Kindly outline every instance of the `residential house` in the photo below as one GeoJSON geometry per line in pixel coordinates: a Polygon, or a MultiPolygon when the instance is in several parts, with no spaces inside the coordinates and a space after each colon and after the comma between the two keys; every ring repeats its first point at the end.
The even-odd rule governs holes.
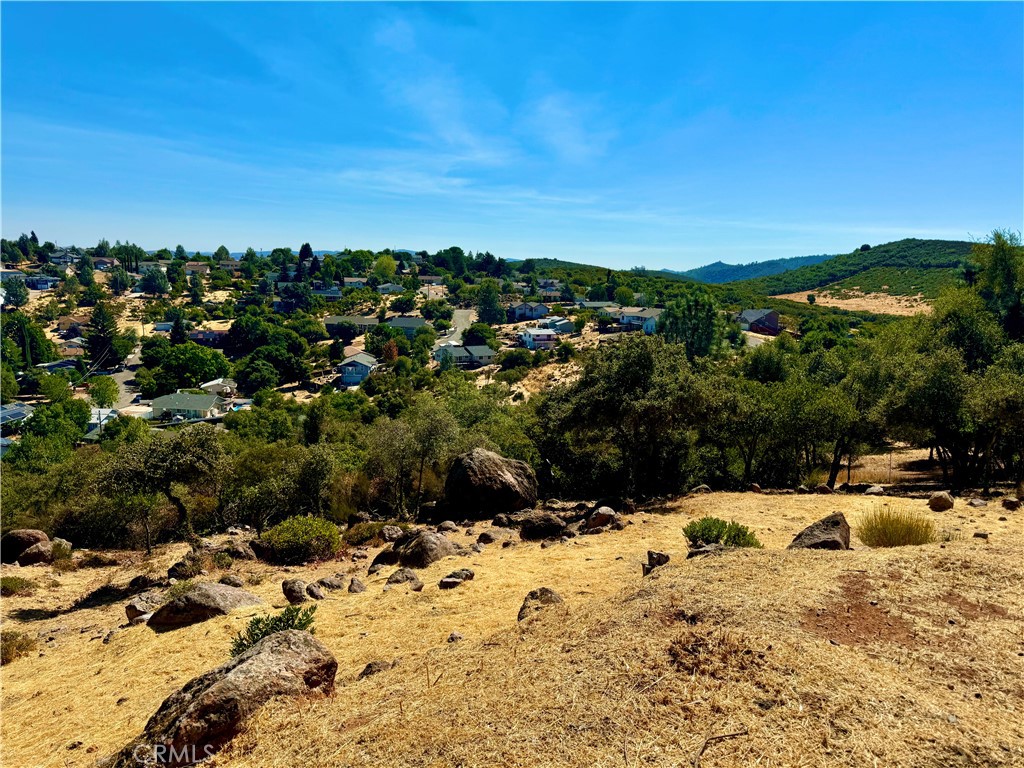
{"type": "Polygon", "coordinates": [[[416,332],[419,328],[426,327],[426,321],[420,317],[398,316],[387,320],[384,323],[394,328],[398,328],[402,330],[411,341],[414,337],[416,332]]]}
{"type": "Polygon", "coordinates": [[[429,275],[421,274],[417,276],[419,281],[422,285],[439,285],[443,284],[445,279],[444,276],[438,275],[429,275]]]}
{"type": "Polygon", "coordinates": [[[200,419],[209,418],[220,413],[223,400],[215,395],[178,392],[153,399],[152,406],[154,419],[167,419],[175,417],[181,417],[185,419],[200,419]]]}
{"type": "Polygon", "coordinates": [[[223,261],[218,263],[217,267],[233,277],[239,277],[241,274],[240,262],[235,260],[231,260],[227,261],[223,261]]]}
{"type": "Polygon", "coordinates": [[[0,269],[0,280],[10,280],[15,279],[25,281],[27,277],[26,273],[19,270],[11,269],[0,269]]]}
{"type": "Polygon", "coordinates": [[[237,393],[237,384],[234,379],[226,378],[218,378],[200,385],[199,388],[208,394],[215,395],[222,398],[231,398],[237,393]]]}
{"type": "Polygon", "coordinates": [[[778,312],[770,309],[753,309],[740,312],[737,318],[742,330],[766,335],[777,336],[781,331],[778,312]]]}
{"type": "Polygon", "coordinates": [[[337,368],[343,386],[357,386],[370,376],[374,369],[379,365],[379,361],[371,354],[364,352],[359,352],[346,358],[337,368]]]}
{"type": "Polygon", "coordinates": [[[93,259],[93,265],[95,269],[102,271],[108,271],[120,265],[120,263],[118,259],[111,257],[98,257],[93,259]]]}
{"type": "Polygon", "coordinates": [[[209,275],[211,268],[210,264],[205,262],[188,262],[185,264],[184,271],[186,276],[199,275],[204,276],[209,275]]]}
{"type": "Polygon", "coordinates": [[[194,330],[189,333],[189,340],[201,345],[219,349],[223,348],[224,342],[228,334],[228,330],[224,329],[206,329],[204,330],[194,330]]]}
{"type": "Polygon", "coordinates": [[[631,330],[641,330],[648,335],[655,333],[657,326],[658,319],[664,310],[656,308],[628,307],[620,310],[618,317],[621,324],[626,326],[631,330]]]}
{"type": "Polygon", "coordinates": [[[540,288],[537,293],[543,300],[548,301],[556,302],[560,300],[562,294],[561,289],[553,288],[540,288]]]}
{"type": "Polygon", "coordinates": [[[73,370],[78,368],[78,362],[74,359],[68,358],[62,360],[40,363],[35,366],[37,368],[44,369],[49,373],[53,373],[60,370],[73,370]]]}
{"type": "Polygon", "coordinates": [[[383,295],[387,295],[399,293],[403,293],[406,289],[401,285],[391,282],[384,283],[377,286],[377,292],[383,295]]]}
{"type": "Polygon", "coordinates": [[[84,338],[80,337],[75,338],[58,343],[57,348],[58,354],[63,358],[71,358],[84,357],[86,353],[86,343],[84,338]]]}
{"type": "Polygon", "coordinates": [[[553,330],[559,334],[571,333],[575,331],[575,326],[574,322],[566,318],[558,316],[550,316],[538,323],[538,327],[547,328],[553,330]]]}
{"type": "Polygon", "coordinates": [[[48,262],[52,264],[65,266],[73,264],[79,261],[81,257],[77,254],[66,249],[59,248],[47,257],[48,262]]]}
{"type": "Polygon", "coordinates": [[[511,305],[510,310],[515,321],[526,320],[536,320],[543,317],[549,313],[550,309],[547,304],[536,302],[524,302],[511,305]]]}
{"type": "Polygon", "coordinates": [[[480,366],[489,365],[494,362],[495,352],[492,348],[486,345],[471,345],[464,348],[469,354],[473,363],[480,366]]]}
{"type": "Polygon", "coordinates": [[[174,323],[171,321],[161,321],[153,324],[153,332],[164,333],[169,333],[173,329],[174,323]]]}
{"type": "Polygon", "coordinates": [[[25,283],[28,288],[35,290],[49,290],[54,288],[61,282],[61,278],[39,274],[39,273],[25,277],[25,283]]]}
{"type": "Polygon", "coordinates": [[[311,292],[315,295],[321,296],[330,301],[340,300],[342,296],[342,290],[332,281],[315,280],[311,282],[311,292]]]}
{"type": "Polygon", "coordinates": [[[117,410],[110,408],[96,408],[94,407],[90,409],[90,419],[87,426],[89,431],[99,428],[117,418],[119,414],[117,410]]]}
{"type": "Polygon", "coordinates": [[[23,403],[14,402],[12,403],[0,405],[0,432],[6,432],[11,428],[15,427],[32,416],[35,409],[33,406],[23,403]]]}
{"type": "Polygon", "coordinates": [[[151,270],[156,270],[166,274],[167,270],[167,265],[160,261],[141,261],[139,264],[139,270],[138,274],[143,274],[151,270]]]}
{"type": "Polygon", "coordinates": [[[433,351],[433,359],[440,363],[449,358],[453,364],[460,368],[467,367],[473,363],[472,356],[465,346],[458,345],[449,343],[447,344],[442,344],[433,351]]]}
{"type": "Polygon", "coordinates": [[[367,278],[363,277],[343,277],[343,288],[352,288],[359,289],[367,287],[367,278]]]}
{"type": "Polygon", "coordinates": [[[333,337],[338,335],[339,329],[342,324],[348,322],[356,325],[359,334],[363,334],[367,332],[378,325],[379,321],[377,317],[351,316],[327,316],[324,321],[325,327],[329,334],[333,337]]]}
{"type": "Polygon", "coordinates": [[[58,333],[65,335],[70,332],[77,336],[81,335],[81,329],[85,327],[89,322],[90,316],[83,314],[67,315],[59,317],[56,324],[56,328],[58,333]]]}
{"type": "Polygon", "coordinates": [[[610,301],[590,301],[580,300],[576,302],[577,308],[594,310],[600,315],[611,317],[616,315],[617,311],[622,308],[617,303],[610,301]]]}
{"type": "Polygon", "coordinates": [[[531,350],[544,349],[550,349],[555,346],[557,339],[557,335],[555,331],[550,329],[536,328],[527,328],[519,333],[518,336],[524,347],[531,350]]]}

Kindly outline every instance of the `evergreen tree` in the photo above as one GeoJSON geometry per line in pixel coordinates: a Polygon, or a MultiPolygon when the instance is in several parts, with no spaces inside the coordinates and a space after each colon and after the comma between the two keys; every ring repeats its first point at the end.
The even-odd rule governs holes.
{"type": "Polygon", "coordinates": [[[170,335],[170,341],[172,345],[185,344],[188,340],[188,333],[184,319],[180,314],[175,318],[170,335]]]}
{"type": "Polygon", "coordinates": [[[111,367],[119,364],[124,360],[123,345],[118,343],[120,336],[115,318],[105,301],[96,305],[85,332],[87,350],[91,364],[111,367]]]}
{"type": "Polygon", "coordinates": [[[303,244],[300,248],[299,255],[298,257],[300,262],[307,260],[312,260],[314,254],[310,244],[308,242],[303,244]]]}
{"type": "Polygon", "coordinates": [[[504,322],[506,318],[506,314],[500,303],[500,287],[496,280],[489,278],[482,281],[478,294],[477,304],[479,321],[489,324],[496,324],[504,322]]]}
{"type": "Polygon", "coordinates": [[[175,249],[173,258],[176,260],[187,261],[188,257],[187,253],[183,246],[180,243],[175,249]]]}

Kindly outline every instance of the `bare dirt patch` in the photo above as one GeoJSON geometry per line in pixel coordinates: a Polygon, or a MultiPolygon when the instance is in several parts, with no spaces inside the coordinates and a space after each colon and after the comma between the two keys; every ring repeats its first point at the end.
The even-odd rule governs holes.
{"type": "Polygon", "coordinates": [[[906,619],[894,615],[877,600],[872,598],[874,592],[872,583],[863,573],[844,574],[839,577],[840,593],[837,599],[824,608],[809,608],[801,624],[802,628],[837,645],[895,644],[908,648],[918,648],[921,644],[916,631],[906,619]]]}
{"type": "Polygon", "coordinates": [[[931,313],[931,305],[919,296],[897,296],[881,293],[865,293],[847,290],[840,295],[830,294],[828,286],[813,291],[778,295],[774,297],[808,304],[808,292],[814,295],[816,304],[848,310],[900,316],[906,316],[931,313]]]}

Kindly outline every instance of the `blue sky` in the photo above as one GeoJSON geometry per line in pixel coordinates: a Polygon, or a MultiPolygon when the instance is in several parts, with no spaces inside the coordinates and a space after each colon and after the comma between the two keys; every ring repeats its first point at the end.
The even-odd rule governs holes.
{"type": "Polygon", "coordinates": [[[687,268],[720,259],[733,262],[842,251],[910,236],[961,239],[1024,224],[1024,4],[754,4],[304,4],[4,3],[2,11],[2,232],[8,238],[30,229],[60,244],[93,244],[101,237],[193,249],[293,246],[439,249],[452,244],[514,258],[557,257],[615,266],[687,268]]]}

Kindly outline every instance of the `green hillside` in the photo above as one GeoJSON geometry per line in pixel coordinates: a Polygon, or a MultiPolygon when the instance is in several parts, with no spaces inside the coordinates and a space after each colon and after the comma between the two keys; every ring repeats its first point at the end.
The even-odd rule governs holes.
{"type": "Polygon", "coordinates": [[[847,292],[878,293],[885,293],[896,296],[921,296],[926,299],[936,298],[942,289],[954,285],[958,279],[959,271],[955,268],[915,268],[875,267],[828,286],[827,292],[834,295],[841,295],[847,292]]]}
{"type": "Polygon", "coordinates": [[[906,239],[863,250],[858,249],[849,254],[834,257],[818,264],[810,265],[779,274],[738,283],[754,292],[772,295],[809,291],[852,278],[868,271],[883,268],[892,268],[896,270],[913,270],[909,279],[897,281],[902,288],[890,289],[894,292],[909,292],[909,287],[920,282],[926,283],[933,289],[937,283],[933,278],[924,279],[922,271],[941,270],[942,277],[937,280],[951,279],[953,272],[963,264],[970,255],[972,244],[964,241],[906,239]]]}
{"type": "Polygon", "coordinates": [[[767,277],[805,266],[818,264],[834,257],[832,255],[823,254],[808,256],[785,258],[740,264],[729,264],[719,261],[691,270],[677,273],[702,282],[716,284],[767,277]]]}

